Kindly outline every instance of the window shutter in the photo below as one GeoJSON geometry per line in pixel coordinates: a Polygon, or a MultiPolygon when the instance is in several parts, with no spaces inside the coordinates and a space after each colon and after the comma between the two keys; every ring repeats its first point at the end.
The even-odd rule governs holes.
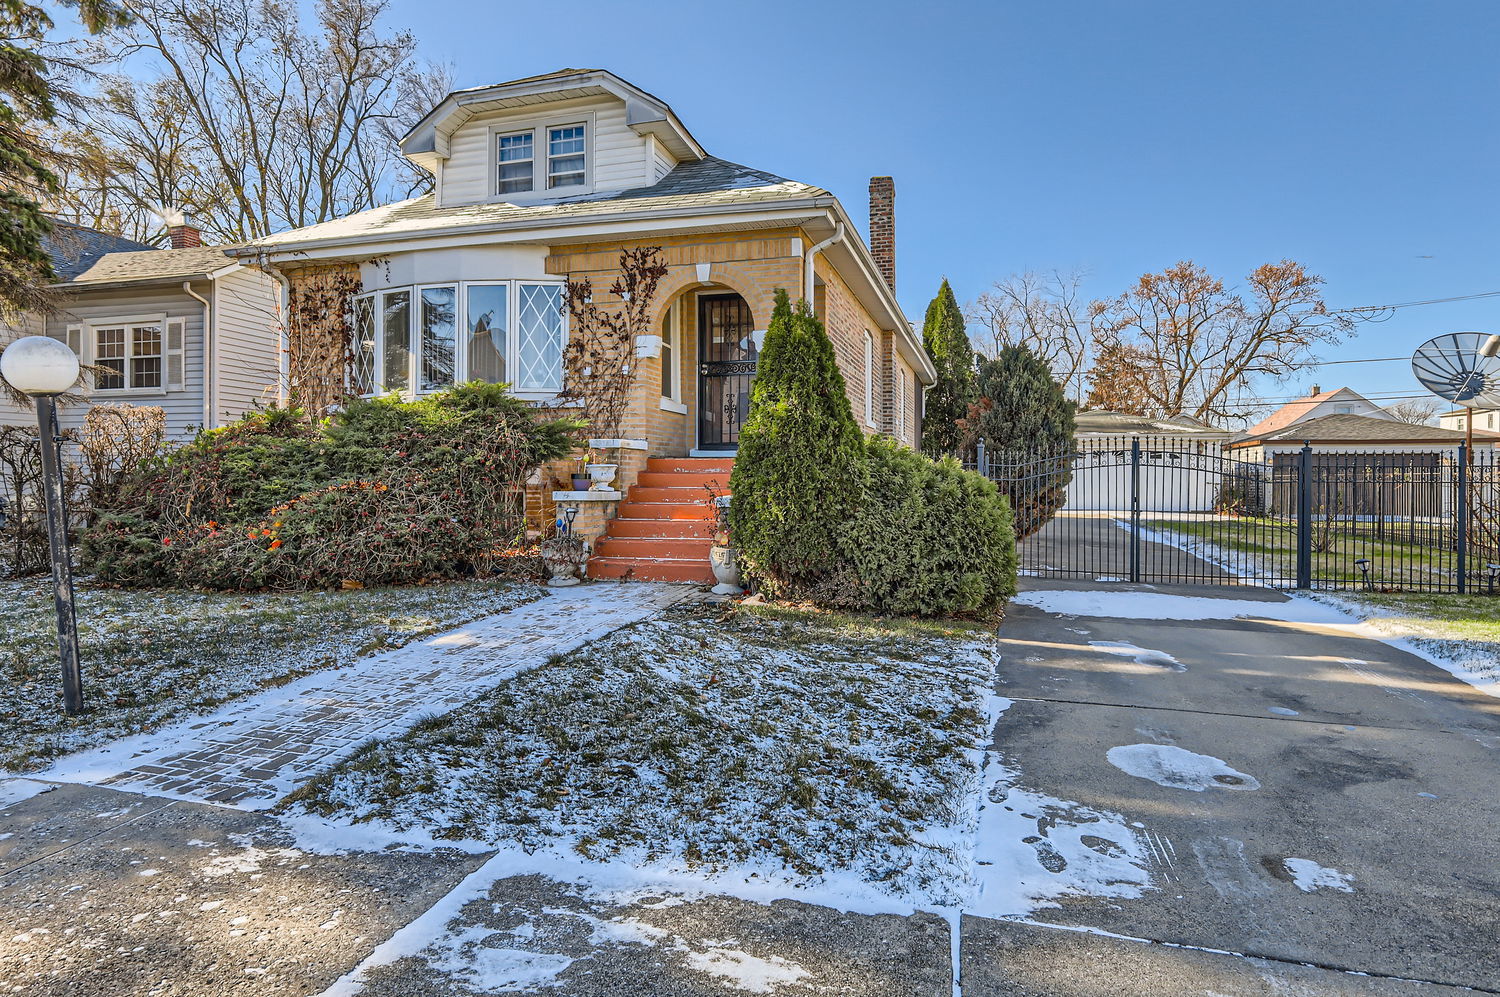
{"type": "Polygon", "coordinates": [[[66,326],[65,339],[66,344],[82,359],[83,353],[83,326],[79,324],[70,324],[66,326]]]}
{"type": "Polygon", "coordinates": [[[164,362],[166,374],[166,390],[171,391],[180,391],[185,389],[185,331],[186,319],[179,317],[167,319],[164,349],[164,362]]]}

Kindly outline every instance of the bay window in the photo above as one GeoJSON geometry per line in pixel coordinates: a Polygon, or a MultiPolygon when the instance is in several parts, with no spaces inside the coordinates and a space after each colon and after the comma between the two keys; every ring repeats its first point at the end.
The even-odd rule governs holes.
{"type": "Polygon", "coordinates": [[[562,389],[562,353],[567,333],[563,311],[564,285],[556,281],[505,280],[457,282],[388,289],[357,296],[353,303],[354,356],[350,379],[351,389],[366,395],[394,392],[418,394],[441,390],[469,380],[509,384],[517,394],[534,397],[550,396],[562,389]],[[369,377],[365,372],[378,372],[378,377],[369,377]]]}

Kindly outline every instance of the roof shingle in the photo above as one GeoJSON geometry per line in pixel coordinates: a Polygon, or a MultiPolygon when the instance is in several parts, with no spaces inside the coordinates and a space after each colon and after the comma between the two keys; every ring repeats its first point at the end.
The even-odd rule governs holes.
{"type": "Polygon", "coordinates": [[[225,253],[225,246],[203,246],[183,249],[130,252],[112,252],[100,258],[90,267],[71,281],[72,285],[84,285],[174,279],[186,279],[205,275],[237,262],[225,253]]]}
{"type": "Polygon", "coordinates": [[[655,184],[622,191],[601,192],[568,199],[528,204],[500,202],[440,207],[432,194],[383,206],[340,219],[270,236],[246,245],[245,249],[279,249],[313,242],[351,240],[382,234],[417,234],[470,225],[541,223],[625,212],[701,207],[707,211],[726,206],[796,200],[828,195],[826,190],[709,156],[701,161],[680,164],[655,184]]]}

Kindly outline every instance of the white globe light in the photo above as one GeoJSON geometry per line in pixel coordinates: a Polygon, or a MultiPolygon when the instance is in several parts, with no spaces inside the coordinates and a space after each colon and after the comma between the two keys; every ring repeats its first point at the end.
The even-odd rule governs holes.
{"type": "Polygon", "coordinates": [[[12,341],[0,355],[0,375],[15,389],[29,395],[53,395],[62,394],[72,389],[78,380],[80,368],[78,358],[71,348],[59,340],[43,336],[29,336],[12,341]]]}

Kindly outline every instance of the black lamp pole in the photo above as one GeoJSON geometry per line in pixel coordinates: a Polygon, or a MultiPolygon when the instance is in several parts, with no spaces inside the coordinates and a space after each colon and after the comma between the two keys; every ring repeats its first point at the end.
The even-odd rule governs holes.
{"type": "Polygon", "coordinates": [[[76,716],[85,710],[80,668],[72,573],[67,528],[65,499],[56,434],[55,397],[50,395],[36,395],[35,399],[40,433],[40,444],[59,651],[61,664],[65,713],[76,716]]]}

